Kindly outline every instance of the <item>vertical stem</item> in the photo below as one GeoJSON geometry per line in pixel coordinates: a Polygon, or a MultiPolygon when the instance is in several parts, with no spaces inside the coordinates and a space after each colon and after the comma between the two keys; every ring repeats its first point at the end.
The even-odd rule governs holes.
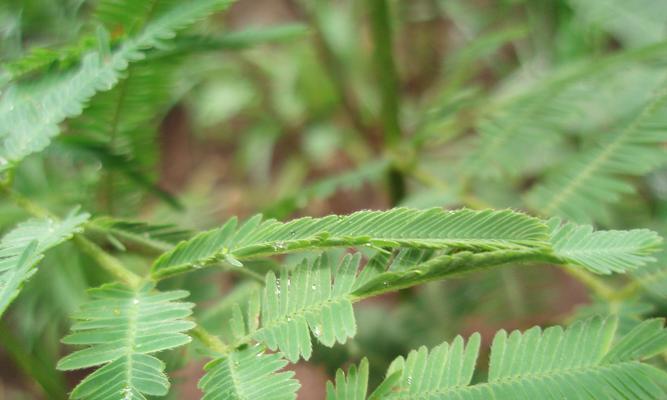
{"type": "Polygon", "coordinates": [[[0,346],[14,361],[17,366],[29,376],[33,377],[42,388],[48,399],[63,399],[67,397],[66,392],[66,386],[60,373],[51,367],[46,365],[34,355],[25,350],[24,346],[15,336],[3,322],[0,322],[0,346]]]}
{"type": "Polygon", "coordinates": [[[355,130],[364,135],[368,135],[372,134],[372,130],[366,123],[361,113],[359,104],[345,73],[344,68],[324,34],[323,30],[317,15],[306,3],[292,0],[289,4],[293,9],[295,13],[305,19],[312,28],[314,32],[313,39],[314,46],[321,61],[322,66],[325,70],[333,85],[341,102],[342,107],[349,122],[355,130]]]}
{"type": "Polygon", "coordinates": [[[143,279],[125,267],[118,259],[106,252],[96,244],[80,234],[76,234],[73,239],[74,242],[81,251],[96,261],[96,263],[120,281],[128,284],[133,287],[137,287],[143,279]]]}
{"type": "MultiPolygon", "coordinates": [[[[401,141],[401,130],[399,116],[399,81],[393,54],[393,44],[389,10],[387,0],[369,0],[371,31],[374,47],[373,56],[381,99],[381,122],[383,127],[385,148],[395,156],[401,141]]],[[[392,205],[396,205],[405,195],[405,179],[399,168],[391,167],[387,176],[392,205]]]]}
{"type": "Polygon", "coordinates": [[[401,133],[399,118],[399,108],[398,79],[393,54],[393,41],[387,0],[369,0],[370,12],[371,31],[374,44],[374,50],[373,55],[381,98],[381,118],[384,131],[385,144],[391,148],[399,144],[401,133]]]}

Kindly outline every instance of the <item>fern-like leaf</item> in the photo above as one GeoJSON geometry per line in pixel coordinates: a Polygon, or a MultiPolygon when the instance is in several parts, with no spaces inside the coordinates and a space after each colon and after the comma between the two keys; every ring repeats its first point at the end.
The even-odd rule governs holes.
{"type": "Polygon", "coordinates": [[[620,273],[636,269],[649,263],[655,261],[653,254],[661,250],[661,244],[662,240],[658,234],[646,229],[640,229],[625,231],[608,230],[604,231],[593,231],[592,227],[570,223],[562,224],[560,219],[553,218],[548,221],[551,232],[551,241],[555,255],[565,263],[583,266],[592,272],[600,274],[608,274],[614,272],[620,273]]]}
{"type": "Polygon", "coordinates": [[[665,162],[666,152],[662,145],[667,139],[665,112],[667,108],[667,83],[663,85],[638,116],[623,129],[603,137],[598,144],[566,161],[549,175],[545,181],[530,191],[527,199],[534,209],[548,216],[561,216],[577,222],[586,222],[602,218],[606,215],[606,208],[601,205],[613,203],[619,200],[621,195],[630,193],[635,189],[622,178],[626,176],[640,176],[665,162]]]}
{"type": "Polygon", "coordinates": [[[619,38],[623,43],[629,46],[637,46],[646,45],[664,40],[666,38],[664,26],[664,22],[667,17],[667,4],[650,0],[568,0],[578,15],[595,26],[600,27],[619,38]]]}
{"type": "Polygon", "coordinates": [[[488,378],[486,382],[469,385],[472,375],[479,345],[479,335],[474,335],[465,347],[461,338],[457,338],[451,345],[443,344],[428,352],[425,348],[411,352],[407,359],[399,358],[390,367],[390,372],[401,371],[401,378],[386,399],[440,399],[485,400],[491,398],[500,400],[565,399],[663,399],[667,394],[658,384],[667,377],[664,372],[642,361],[667,350],[667,333],[661,320],[648,320],[638,325],[616,343],[613,342],[617,328],[616,320],[612,318],[604,319],[598,317],[576,323],[564,330],[558,326],[543,330],[536,326],[523,333],[515,331],[508,335],[505,331],[500,331],[493,340],[488,378]]]}
{"type": "Polygon", "coordinates": [[[365,400],[368,387],[368,382],[369,366],[368,361],[365,357],[360,363],[358,369],[354,364],[349,368],[347,378],[341,369],[336,372],[335,381],[335,387],[331,382],[327,382],[326,397],[327,400],[365,400]]]}
{"type": "Polygon", "coordinates": [[[233,352],[227,356],[214,360],[205,366],[206,374],[199,382],[199,388],[205,393],[202,400],[291,400],[296,399],[296,392],[301,385],[293,378],[294,371],[277,372],[287,365],[287,361],[281,358],[279,354],[265,354],[261,345],[257,345],[233,352]]]}
{"type": "Polygon", "coordinates": [[[312,352],[310,332],[323,344],[330,347],[337,342],[343,343],[356,333],[356,325],[351,301],[348,295],[353,290],[360,259],[359,255],[345,257],[334,270],[330,258],[325,254],[313,262],[303,261],[291,274],[283,270],[279,279],[271,271],[267,276],[262,302],[261,328],[252,336],[273,350],[279,349],[290,361],[297,361],[301,355],[307,360],[312,352]]]}
{"type": "Polygon", "coordinates": [[[266,354],[265,346],[260,343],[250,346],[247,342],[258,329],[260,321],[260,299],[256,292],[248,297],[245,306],[245,314],[238,304],[234,305],[229,323],[232,340],[235,350],[214,360],[205,366],[206,374],[200,381],[198,386],[205,393],[203,400],[224,400],[228,399],[251,400],[291,400],[296,398],[296,392],[301,385],[293,378],[294,373],[290,371],[278,372],[289,363],[278,353],[266,354]]]}
{"type": "Polygon", "coordinates": [[[265,215],[277,218],[284,217],[290,214],[294,211],[304,207],[313,199],[319,199],[329,197],[338,190],[358,188],[365,183],[379,180],[383,175],[390,163],[386,160],[378,160],[363,165],[351,171],[345,172],[341,174],[328,177],[312,184],[308,185],[300,190],[295,194],[286,197],[280,200],[263,212],[265,215]]]}
{"type": "Polygon", "coordinates": [[[132,247],[156,251],[169,251],[175,244],[192,236],[191,232],[186,230],[180,229],[173,225],[167,224],[158,224],[156,225],[138,221],[121,220],[108,217],[101,217],[91,221],[88,227],[89,230],[105,237],[110,242],[121,250],[125,251],[125,244],[132,247]]]}
{"type": "Polygon", "coordinates": [[[89,218],[89,214],[72,212],[60,222],[52,219],[34,219],[22,223],[4,236],[0,242],[0,316],[17,296],[24,282],[37,271],[33,268],[42,258],[45,251],[71,238],[73,234],[79,232],[83,223],[89,218]]]}
{"type": "Polygon", "coordinates": [[[401,375],[401,370],[389,375],[367,398],[369,368],[368,361],[365,357],[358,366],[352,365],[348,371],[347,378],[341,369],[337,370],[335,378],[335,386],[331,381],[327,382],[326,395],[326,400],[366,400],[380,400],[385,398],[397,382],[401,375]]]}
{"type": "Polygon", "coordinates": [[[327,248],[341,246],[408,247],[427,249],[474,249],[479,250],[520,249],[539,246],[548,238],[546,227],[537,219],[509,210],[495,211],[491,210],[479,211],[467,210],[447,211],[437,208],[426,210],[399,208],[386,211],[361,211],[345,216],[332,215],[321,218],[301,218],[285,223],[272,220],[262,221],[261,216],[255,216],[237,229],[237,222],[234,218],[220,228],[201,233],[157,259],[153,266],[153,276],[161,277],[185,271],[193,268],[226,260],[235,263],[246,258],[291,252],[302,250],[327,248]]]}
{"type": "Polygon", "coordinates": [[[465,387],[470,384],[475,368],[475,363],[478,356],[480,344],[480,334],[473,334],[466,345],[463,338],[459,336],[450,344],[446,342],[434,348],[429,352],[425,346],[416,351],[412,351],[406,359],[399,357],[390,365],[387,373],[388,377],[400,371],[400,377],[388,399],[440,399],[447,398],[441,395],[455,389],[465,387]]]}
{"type": "Polygon", "coordinates": [[[64,343],[74,345],[90,345],[85,349],[76,351],[60,360],[57,367],[61,370],[72,370],[100,366],[100,368],[81,381],[71,393],[72,399],[103,400],[123,400],[146,399],[145,395],[162,396],[168,394],[169,382],[164,373],[165,364],[150,354],[184,345],[190,341],[190,337],[183,333],[194,327],[193,323],[183,319],[190,315],[193,304],[175,301],[188,296],[186,291],[157,292],[148,284],[135,290],[116,283],[89,290],[92,300],[83,305],[81,309],[74,317],[77,321],[72,327],[73,333],[63,339],[64,343]]]}
{"type": "Polygon", "coordinates": [[[123,42],[117,50],[110,51],[103,35],[99,44],[100,50],[89,52],[83,56],[79,67],[63,73],[47,74],[43,78],[27,82],[18,82],[4,90],[0,102],[0,139],[3,143],[0,147],[0,171],[6,169],[29,154],[40,151],[48,145],[51,138],[59,133],[59,124],[65,119],[80,114],[88,101],[96,92],[109,90],[114,87],[129,63],[144,59],[144,51],[162,46],[166,40],[173,38],[177,31],[215,11],[225,8],[231,0],[199,0],[192,2],[178,2],[158,16],[139,33],[123,42]]]}

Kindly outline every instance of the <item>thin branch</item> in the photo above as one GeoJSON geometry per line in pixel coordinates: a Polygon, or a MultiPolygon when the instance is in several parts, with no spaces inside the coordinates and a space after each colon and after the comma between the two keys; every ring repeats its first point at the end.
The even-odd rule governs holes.
{"type": "MultiPolygon", "coordinates": [[[[122,265],[121,262],[111,255],[107,253],[97,245],[80,234],[75,234],[73,240],[81,251],[93,258],[102,268],[106,270],[115,277],[132,286],[138,285],[143,279],[122,265]]],[[[40,218],[49,218],[58,219],[51,212],[40,206],[29,199],[5,186],[1,186],[0,189],[18,206],[35,217],[40,218]]]]}
{"type": "MultiPolygon", "coordinates": [[[[381,101],[381,119],[384,136],[384,147],[392,153],[397,153],[402,137],[400,122],[400,105],[399,80],[394,59],[392,33],[390,21],[389,8],[386,0],[369,0],[371,30],[374,46],[373,56],[381,101]]],[[[405,175],[397,166],[392,166],[388,172],[387,178],[390,197],[392,205],[397,205],[406,195],[405,175]]]]}
{"type": "Polygon", "coordinates": [[[314,32],[312,36],[314,46],[321,60],[321,64],[326,71],[340,100],[346,116],[350,123],[356,131],[369,137],[373,135],[372,127],[367,124],[360,112],[360,107],[353,90],[347,78],[342,64],[327,40],[323,32],[320,22],[315,14],[305,6],[302,6],[298,0],[293,0],[288,3],[296,14],[307,22],[314,32]]]}

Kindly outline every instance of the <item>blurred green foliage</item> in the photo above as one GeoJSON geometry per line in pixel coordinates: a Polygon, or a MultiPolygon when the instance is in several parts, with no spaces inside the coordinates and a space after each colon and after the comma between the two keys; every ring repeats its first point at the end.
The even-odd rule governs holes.
{"type": "MultiPolygon", "coordinates": [[[[667,2],[647,0],[422,0],[360,1],[286,0],[258,1],[238,0],[224,13],[215,14],[179,31],[174,39],[141,48],[144,58],[118,73],[118,85],[89,96],[81,113],[67,109],[62,119],[45,121],[55,130],[49,147],[17,161],[8,156],[11,135],[29,135],[17,130],[10,102],[16,91],[27,104],[40,82],[75,71],[85,53],[108,57],[154,16],[127,9],[149,2],[110,0],[6,0],[0,4],[0,137],[3,186],[60,216],[76,205],[93,214],[94,241],[140,274],[150,266],[141,250],[156,248],[148,239],[170,246],[194,231],[216,226],[233,215],[244,217],[260,212],[279,219],[400,206],[427,207],[512,208],[543,217],[556,216],[606,229],[649,228],[667,236],[667,27],[667,2]],[[130,226],[132,249],[103,215],[130,226]],[[164,225],[167,232],[153,232],[125,220],[164,225]]],[[[366,356],[371,364],[371,388],[378,384],[392,359],[422,345],[434,346],[455,336],[480,330],[488,340],[497,329],[563,323],[595,314],[617,314],[623,335],[646,317],[667,316],[667,257],[663,251],[658,262],[624,276],[595,277],[556,270],[515,267],[422,286],[363,303],[357,308],[358,336],[331,349],[316,345],[313,361],[333,376],[335,369],[366,356]]],[[[69,318],[86,298],[85,290],[112,279],[69,243],[51,251],[0,324],[0,362],[11,367],[0,369],[0,398],[62,398],[82,376],[53,370],[64,351],[59,340],[69,328],[69,318]]],[[[234,304],[243,304],[261,285],[243,274],[203,270],[160,283],[162,289],[188,289],[202,326],[226,339],[234,337],[227,323],[232,316],[234,304]]],[[[6,191],[0,203],[0,225],[5,232],[27,216],[6,191]]],[[[198,344],[166,353],[167,371],[185,367],[184,352],[198,358],[205,350],[198,344]]],[[[176,379],[172,398],[190,398],[190,376],[176,379]]],[[[258,274],[277,269],[273,262],[258,262],[250,269],[258,274]]],[[[157,0],[157,16],[175,2],[157,0]]]]}

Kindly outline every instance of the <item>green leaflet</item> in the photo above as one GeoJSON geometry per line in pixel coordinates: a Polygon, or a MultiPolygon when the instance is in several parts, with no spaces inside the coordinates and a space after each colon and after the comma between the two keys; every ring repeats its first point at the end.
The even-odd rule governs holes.
{"type": "Polygon", "coordinates": [[[329,257],[325,254],[313,262],[302,262],[292,273],[282,272],[279,280],[271,271],[267,274],[265,287],[263,293],[261,313],[261,328],[252,335],[255,339],[266,344],[272,350],[278,349],[292,362],[297,361],[301,356],[306,359],[310,358],[312,351],[310,333],[325,346],[332,346],[337,342],[342,343],[356,334],[356,324],[351,301],[349,295],[353,288],[361,256],[346,256],[334,269],[329,257]]]}
{"type": "Polygon", "coordinates": [[[284,372],[277,372],[287,365],[287,361],[281,358],[279,354],[265,354],[260,345],[235,351],[228,355],[212,361],[205,366],[206,374],[200,381],[198,387],[205,393],[201,400],[291,400],[296,398],[296,392],[300,386],[297,380],[293,379],[294,372],[290,371],[284,372]]]}
{"type": "Polygon", "coordinates": [[[88,229],[102,236],[105,236],[109,241],[120,249],[125,251],[125,243],[129,246],[143,247],[155,251],[167,251],[172,248],[174,244],[191,236],[191,232],[177,228],[173,225],[165,224],[149,224],[144,222],[124,220],[107,217],[93,219],[89,224],[88,229]]]}
{"type": "Polygon", "coordinates": [[[650,0],[569,0],[576,13],[593,26],[602,28],[615,36],[628,46],[641,46],[665,40],[664,21],[667,17],[667,5],[663,2],[657,2],[650,0]]]}
{"type": "Polygon", "coordinates": [[[655,264],[648,265],[639,269],[632,271],[633,276],[639,284],[649,292],[659,297],[667,298],[667,246],[663,246],[661,253],[658,256],[658,260],[655,264]]]}
{"type": "Polygon", "coordinates": [[[326,198],[330,196],[338,190],[356,188],[362,185],[366,182],[373,182],[379,180],[386,171],[390,164],[388,160],[380,159],[360,166],[352,170],[320,180],[301,189],[298,193],[281,199],[264,211],[264,214],[276,218],[286,217],[294,211],[303,208],[313,199],[326,198]]]}
{"type": "Polygon", "coordinates": [[[596,274],[608,274],[614,272],[620,273],[639,268],[656,259],[651,255],[660,251],[662,239],[657,233],[646,229],[640,229],[625,231],[610,230],[606,231],[595,231],[589,226],[582,226],[571,223],[563,223],[557,218],[553,218],[548,221],[551,232],[551,241],[555,254],[563,262],[583,266],[596,274]]]}
{"type": "Polygon", "coordinates": [[[335,387],[331,382],[327,382],[327,400],[365,400],[368,386],[368,378],[369,368],[368,361],[365,357],[361,362],[358,368],[354,365],[349,368],[347,378],[341,369],[337,370],[335,378],[335,387]]]}
{"type": "Polygon", "coordinates": [[[101,367],[81,381],[71,393],[71,398],[92,400],[103,399],[145,399],[145,395],[162,396],[168,393],[169,383],[164,371],[164,363],[150,354],[184,345],[192,340],[184,332],[194,327],[194,323],[183,319],[190,315],[194,304],[176,301],[188,296],[187,291],[156,292],[150,284],[137,289],[132,289],[119,284],[109,284],[89,291],[91,298],[74,317],[77,321],[72,327],[72,333],[63,339],[64,343],[72,345],[86,345],[90,347],[73,352],[59,361],[57,367],[61,370],[73,370],[97,366],[101,367]]]}
{"type": "Polygon", "coordinates": [[[427,249],[462,249],[487,250],[532,248],[543,246],[548,237],[546,226],[536,219],[510,210],[495,211],[491,210],[475,211],[466,209],[448,211],[438,208],[423,210],[397,208],[387,211],[361,211],[345,216],[332,215],[321,218],[301,218],[285,223],[272,220],[262,221],[259,215],[252,218],[238,228],[236,219],[232,219],[220,228],[201,233],[161,256],[153,265],[153,276],[162,277],[225,260],[242,260],[246,258],[292,252],[302,250],[327,248],[338,246],[409,247],[427,249]]]}
{"type": "Polygon", "coordinates": [[[567,160],[549,174],[543,182],[532,189],[527,196],[527,201],[535,210],[548,216],[561,216],[576,222],[588,222],[606,216],[606,208],[601,205],[617,202],[623,194],[634,192],[633,186],[625,181],[625,176],[641,176],[664,163],[666,153],[662,145],[667,140],[665,112],[667,108],[667,83],[663,83],[650,102],[646,104],[640,114],[622,129],[600,137],[598,142],[567,160]]]}
{"type": "Polygon", "coordinates": [[[86,213],[80,213],[72,212],[61,221],[56,221],[52,219],[33,219],[22,223],[4,236],[0,242],[0,316],[18,294],[24,282],[37,271],[33,268],[42,258],[45,251],[71,238],[73,234],[81,231],[81,226],[90,216],[86,213]]]}
{"type": "MultiPolygon", "coordinates": [[[[347,377],[341,369],[337,370],[335,378],[335,386],[331,381],[327,382],[326,400],[363,400],[367,398],[369,368],[368,361],[365,357],[358,366],[354,365],[350,366],[347,377]]],[[[400,377],[400,370],[396,373],[390,374],[384,382],[379,386],[369,395],[368,400],[380,400],[385,398],[389,393],[400,377]]]]}
{"type": "Polygon", "coordinates": [[[103,36],[100,40],[100,50],[88,52],[82,57],[79,67],[61,73],[47,74],[39,79],[14,83],[4,90],[0,102],[0,171],[5,170],[28,155],[43,150],[50,142],[51,138],[59,133],[59,124],[67,118],[80,114],[88,101],[96,92],[110,90],[117,82],[129,63],[143,59],[146,50],[160,46],[165,40],[173,38],[177,31],[215,11],[225,8],[231,0],[199,0],[191,2],[178,2],[172,7],[159,15],[138,34],[124,41],[117,50],[110,52],[103,36]]]}
{"type": "Polygon", "coordinates": [[[400,371],[401,377],[386,399],[455,399],[459,400],[490,399],[506,400],[553,399],[662,399],[667,393],[656,383],[666,377],[664,372],[641,362],[667,349],[667,335],[662,320],[651,320],[643,322],[614,344],[613,341],[617,327],[615,319],[594,318],[578,322],[566,329],[553,327],[542,330],[536,327],[522,333],[515,331],[508,335],[504,330],[497,333],[492,344],[488,381],[470,385],[479,346],[479,335],[473,335],[466,346],[458,336],[451,345],[444,343],[428,352],[425,347],[410,353],[406,359],[400,357],[390,366],[389,373],[400,371]]]}

